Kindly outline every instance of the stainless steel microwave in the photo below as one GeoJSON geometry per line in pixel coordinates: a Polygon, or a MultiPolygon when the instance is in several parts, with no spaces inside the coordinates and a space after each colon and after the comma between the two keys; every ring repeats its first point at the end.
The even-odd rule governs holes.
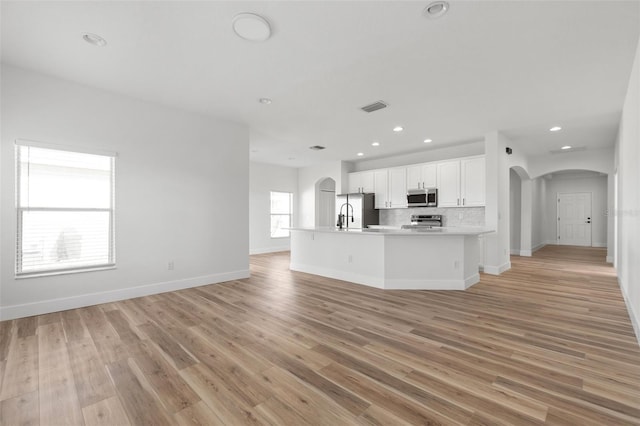
{"type": "Polygon", "coordinates": [[[437,199],[437,188],[428,188],[426,189],[412,189],[408,190],[407,199],[408,207],[437,207],[438,200],[437,199]]]}

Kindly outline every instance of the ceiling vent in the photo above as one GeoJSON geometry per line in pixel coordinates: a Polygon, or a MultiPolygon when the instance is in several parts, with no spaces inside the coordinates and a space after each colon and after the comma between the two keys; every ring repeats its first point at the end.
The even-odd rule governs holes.
{"type": "Polygon", "coordinates": [[[364,111],[370,113],[387,107],[389,105],[382,101],[377,101],[371,104],[360,108],[364,111]]]}
{"type": "Polygon", "coordinates": [[[309,147],[309,149],[316,151],[324,150],[325,148],[324,146],[316,145],[314,146],[309,147]]]}
{"type": "Polygon", "coordinates": [[[552,154],[564,154],[572,152],[581,151],[585,151],[587,148],[583,146],[584,147],[573,147],[569,149],[564,149],[554,150],[548,151],[552,154]]]}

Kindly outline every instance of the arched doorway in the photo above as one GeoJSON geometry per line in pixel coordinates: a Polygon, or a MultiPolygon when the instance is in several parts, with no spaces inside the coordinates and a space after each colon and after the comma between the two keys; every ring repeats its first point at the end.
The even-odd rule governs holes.
{"type": "Polygon", "coordinates": [[[335,180],[329,177],[318,179],[315,186],[315,198],[316,202],[315,227],[335,226],[335,214],[336,184],[335,180]]]}

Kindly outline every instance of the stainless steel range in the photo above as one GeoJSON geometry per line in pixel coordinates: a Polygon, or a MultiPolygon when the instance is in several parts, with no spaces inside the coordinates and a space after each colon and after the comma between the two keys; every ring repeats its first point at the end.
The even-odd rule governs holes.
{"type": "Polygon", "coordinates": [[[438,228],[442,227],[442,215],[411,215],[411,225],[402,225],[402,229],[427,229],[438,228]]]}

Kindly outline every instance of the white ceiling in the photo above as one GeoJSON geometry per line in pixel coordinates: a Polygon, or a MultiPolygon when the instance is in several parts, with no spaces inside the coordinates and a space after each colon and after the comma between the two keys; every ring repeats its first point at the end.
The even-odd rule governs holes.
{"type": "Polygon", "coordinates": [[[640,1],[451,1],[450,13],[438,20],[429,20],[421,14],[428,1],[272,1],[118,2],[2,1],[2,62],[139,98],[248,124],[251,129],[251,160],[299,167],[327,160],[357,160],[356,152],[365,152],[364,159],[427,149],[422,139],[433,138],[430,148],[480,139],[491,130],[501,130],[514,140],[514,146],[530,155],[539,155],[567,144],[591,149],[613,145],[639,35],[640,1]],[[240,40],[231,30],[232,17],[239,12],[257,12],[272,22],[273,36],[263,44],[240,40]],[[98,33],[109,42],[103,49],[89,45],[81,37],[84,32],[98,33]],[[358,109],[378,99],[390,103],[387,109],[368,114],[358,109]],[[262,96],[274,99],[270,106],[257,103],[262,96]],[[320,153],[307,149],[314,144],[328,147],[320,153]],[[407,130],[397,135],[391,129],[400,124],[407,130]],[[562,132],[547,132],[554,124],[564,127],[562,132]],[[375,139],[382,144],[378,148],[370,146],[375,139]]]}

